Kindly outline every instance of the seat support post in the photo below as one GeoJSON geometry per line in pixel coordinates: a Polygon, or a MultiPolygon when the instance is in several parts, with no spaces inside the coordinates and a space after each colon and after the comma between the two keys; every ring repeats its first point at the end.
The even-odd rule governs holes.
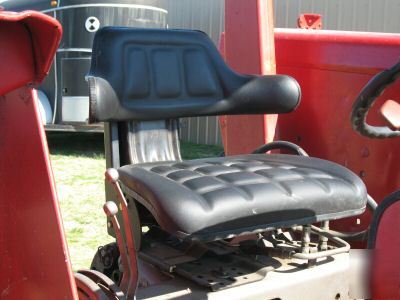
{"type": "Polygon", "coordinates": [[[310,253],[310,249],[311,233],[311,227],[310,225],[306,225],[304,226],[303,227],[302,239],[301,252],[305,254],[306,254],[310,253]]]}
{"type": "MultiPolygon", "coordinates": [[[[324,236],[320,236],[319,243],[319,250],[324,251],[328,249],[328,238],[324,236]]],[[[321,229],[326,232],[330,231],[329,230],[329,221],[323,221],[321,225],[321,229]]]]}

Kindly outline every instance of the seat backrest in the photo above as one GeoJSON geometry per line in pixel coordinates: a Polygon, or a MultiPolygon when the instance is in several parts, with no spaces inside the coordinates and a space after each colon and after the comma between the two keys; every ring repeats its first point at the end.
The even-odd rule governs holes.
{"type": "MultiPolygon", "coordinates": [[[[132,132],[137,142],[139,131],[146,135],[146,144],[153,135],[149,130],[166,130],[172,133],[163,136],[175,137],[177,132],[176,121],[164,121],[187,117],[210,115],[284,113],[294,110],[300,101],[300,89],[296,81],[291,77],[279,75],[273,76],[257,76],[237,74],[226,65],[212,41],[203,33],[199,31],[155,29],[143,29],[112,27],[105,27],[98,31],[94,39],[91,68],[88,77],[90,92],[90,122],[102,121],[109,122],[124,122],[125,131],[132,132]]],[[[170,154],[153,152],[151,157],[132,159],[126,163],[146,162],[158,159],[180,158],[178,153],[170,154]]],[[[131,134],[127,145],[141,148],[127,150],[134,157],[133,153],[144,153],[143,143],[133,143],[131,134]]],[[[169,142],[161,135],[157,135],[158,141],[169,142]]]]}
{"type": "Polygon", "coordinates": [[[297,107],[300,97],[300,90],[296,81],[291,77],[278,75],[274,76],[259,76],[240,75],[230,69],[223,60],[211,40],[204,33],[197,31],[154,29],[140,29],[113,27],[107,27],[98,31],[94,40],[91,69],[88,77],[90,87],[91,109],[91,121],[156,120],[206,115],[282,113],[289,112],[297,107]]]}

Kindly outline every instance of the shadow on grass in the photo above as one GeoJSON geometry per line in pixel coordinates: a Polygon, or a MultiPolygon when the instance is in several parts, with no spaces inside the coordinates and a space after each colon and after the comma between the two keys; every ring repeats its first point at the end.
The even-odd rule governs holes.
{"type": "MultiPolygon", "coordinates": [[[[75,156],[99,158],[104,158],[104,149],[103,134],[95,133],[80,133],[48,132],[47,137],[50,153],[54,155],[75,156]]],[[[212,145],[201,145],[183,141],[181,141],[181,150],[183,159],[187,160],[200,158],[220,156],[223,151],[223,147],[212,145]]]]}
{"type": "Polygon", "coordinates": [[[93,157],[104,157],[104,147],[103,134],[95,133],[81,133],[47,132],[47,139],[50,153],[54,155],[74,156],[93,157]]]}

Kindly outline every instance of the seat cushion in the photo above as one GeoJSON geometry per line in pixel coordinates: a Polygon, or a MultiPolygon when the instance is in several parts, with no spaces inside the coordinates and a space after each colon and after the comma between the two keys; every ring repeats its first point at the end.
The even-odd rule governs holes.
{"type": "Polygon", "coordinates": [[[161,227],[170,233],[187,239],[207,241],[231,237],[252,232],[259,232],[274,228],[282,228],[357,215],[365,210],[367,198],[365,185],[355,174],[340,165],[319,159],[292,155],[275,155],[254,154],[185,161],[174,161],[129,165],[119,168],[120,180],[125,191],[144,205],[153,215],[161,227]]]}

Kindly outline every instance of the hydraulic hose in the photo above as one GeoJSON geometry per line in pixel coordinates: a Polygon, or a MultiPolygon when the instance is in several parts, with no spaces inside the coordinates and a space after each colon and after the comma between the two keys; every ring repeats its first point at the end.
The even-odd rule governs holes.
{"type": "Polygon", "coordinates": [[[386,197],[378,206],[373,215],[370,227],[370,231],[368,237],[368,249],[374,249],[375,247],[377,235],[378,228],[382,217],[386,210],[391,206],[397,202],[400,201],[400,190],[399,190],[395,192],[386,197]]]}

